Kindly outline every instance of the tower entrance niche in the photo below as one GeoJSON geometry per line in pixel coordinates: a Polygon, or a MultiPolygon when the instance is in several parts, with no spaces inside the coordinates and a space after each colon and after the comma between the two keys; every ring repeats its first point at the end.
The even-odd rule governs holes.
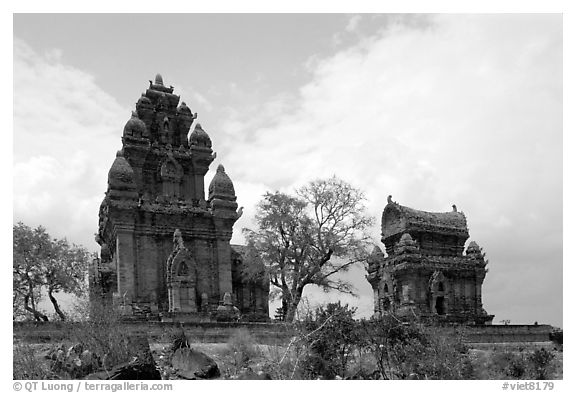
{"type": "Polygon", "coordinates": [[[438,315],[445,315],[445,311],[444,298],[443,296],[438,296],[436,297],[435,306],[435,310],[438,315]]]}
{"type": "Polygon", "coordinates": [[[197,311],[196,278],[196,267],[191,253],[185,246],[180,230],[176,229],[174,233],[174,249],[167,262],[167,280],[169,308],[168,312],[176,312],[193,313],[197,311]]]}

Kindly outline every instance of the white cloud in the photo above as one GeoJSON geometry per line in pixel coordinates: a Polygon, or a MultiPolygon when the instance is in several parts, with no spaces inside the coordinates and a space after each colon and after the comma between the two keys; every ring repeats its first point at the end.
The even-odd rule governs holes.
{"type": "MultiPolygon", "coordinates": [[[[356,45],[327,58],[314,61],[313,80],[301,88],[299,96],[283,106],[294,109],[277,114],[274,123],[255,129],[242,128],[243,120],[235,119],[234,134],[249,134],[254,138],[243,144],[239,137],[225,159],[243,170],[235,181],[264,183],[269,189],[289,189],[315,178],[335,174],[366,190],[371,212],[378,220],[388,194],[402,204],[425,210],[448,211],[454,202],[467,214],[472,237],[484,246],[493,263],[485,285],[486,309],[510,310],[495,293],[510,295],[518,287],[495,288],[495,277],[512,273],[523,281],[539,279],[547,284],[550,292],[544,298],[527,288],[522,298],[545,311],[548,303],[560,301],[562,294],[562,247],[556,243],[544,255],[540,241],[543,233],[554,233],[556,238],[562,238],[562,52],[561,17],[552,15],[494,15],[490,16],[436,16],[428,28],[415,28],[397,23],[378,35],[363,39],[356,45]],[[541,219],[537,227],[528,225],[527,215],[541,219]],[[508,248],[520,248],[514,259],[508,259],[508,248]],[[535,266],[531,272],[521,268],[525,265],[535,266]],[[539,265],[544,258],[549,261],[546,267],[539,265]]],[[[548,317],[561,324],[558,314],[548,313],[548,317]]],[[[246,123],[259,124],[253,113],[246,123]]],[[[266,105],[259,111],[266,113],[266,105]]]]}
{"type": "Polygon", "coordinates": [[[121,148],[120,137],[123,124],[130,116],[130,110],[122,108],[114,98],[99,88],[91,75],[62,63],[62,52],[56,49],[49,51],[44,55],[35,52],[22,41],[14,40],[14,170],[13,174],[14,196],[13,209],[14,221],[21,221],[30,226],[44,225],[54,237],[67,237],[72,241],[96,250],[93,234],[97,229],[98,208],[106,187],[107,172],[113,160],[115,149],[121,148]]]}
{"type": "Polygon", "coordinates": [[[362,18],[362,16],[360,15],[354,15],[350,17],[346,26],[345,29],[348,32],[354,32],[357,28],[362,18]]]}

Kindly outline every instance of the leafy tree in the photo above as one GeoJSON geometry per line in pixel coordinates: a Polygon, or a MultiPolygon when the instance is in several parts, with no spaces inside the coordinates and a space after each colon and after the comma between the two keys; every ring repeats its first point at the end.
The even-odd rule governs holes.
{"type": "Polygon", "coordinates": [[[28,312],[33,315],[34,319],[47,321],[48,317],[38,310],[37,306],[40,299],[40,289],[43,285],[42,274],[42,261],[49,253],[50,243],[50,239],[44,228],[40,227],[33,230],[20,222],[13,229],[13,309],[21,306],[28,312]]]}
{"type": "Polygon", "coordinates": [[[55,311],[62,320],[67,319],[56,298],[55,294],[63,292],[79,295],[85,290],[85,276],[90,254],[85,248],[74,244],[70,245],[66,239],[52,239],[43,226],[33,229],[20,222],[13,226],[13,305],[14,317],[27,314],[39,321],[47,321],[48,317],[37,308],[42,295],[42,288],[46,291],[55,311]]]}
{"type": "Polygon", "coordinates": [[[347,282],[341,279],[338,274],[347,271],[353,264],[366,261],[369,238],[366,231],[373,223],[373,219],[365,215],[364,196],[362,192],[336,177],[330,179],[313,181],[298,190],[294,196],[279,192],[267,193],[257,207],[256,220],[259,228],[255,231],[245,228],[244,233],[248,241],[248,247],[256,259],[256,265],[264,266],[271,283],[281,297],[284,318],[288,321],[293,321],[297,307],[301,299],[304,288],[310,284],[315,284],[327,291],[332,289],[346,293],[353,293],[353,287],[347,282]]]}

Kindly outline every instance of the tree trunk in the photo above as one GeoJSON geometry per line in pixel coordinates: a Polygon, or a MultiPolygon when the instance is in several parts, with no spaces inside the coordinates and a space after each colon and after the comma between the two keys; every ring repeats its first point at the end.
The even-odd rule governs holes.
{"type": "Polygon", "coordinates": [[[64,321],[66,320],[66,316],[65,315],[60,308],[57,300],[53,295],[53,290],[51,289],[49,289],[48,294],[49,298],[53,305],[55,311],[63,322],[64,321]]]}
{"type": "Polygon", "coordinates": [[[33,307],[30,307],[29,302],[29,295],[24,296],[24,305],[25,309],[33,314],[35,319],[38,321],[43,321],[47,322],[48,321],[48,317],[42,313],[36,310],[35,307],[34,302],[32,302],[33,307]]]}
{"type": "Polygon", "coordinates": [[[296,311],[302,296],[303,289],[298,289],[296,292],[295,296],[288,301],[287,302],[288,308],[286,314],[285,321],[288,322],[293,322],[295,317],[296,311]]]}
{"type": "Polygon", "coordinates": [[[283,322],[286,321],[286,317],[288,312],[288,306],[289,304],[284,295],[282,298],[282,320],[283,322]]]}

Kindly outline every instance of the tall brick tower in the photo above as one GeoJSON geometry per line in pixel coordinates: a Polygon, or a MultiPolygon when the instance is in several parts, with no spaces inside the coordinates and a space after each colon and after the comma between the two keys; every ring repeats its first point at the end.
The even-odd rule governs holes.
{"type": "Polygon", "coordinates": [[[117,154],[108,174],[108,188],[100,208],[97,241],[102,248],[98,266],[93,268],[91,282],[104,296],[110,295],[130,313],[207,314],[221,307],[223,299],[227,299],[226,306],[244,313],[260,314],[265,318],[268,313],[268,287],[266,282],[248,282],[241,277],[237,263],[240,258],[230,245],[233,225],[240,216],[233,184],[221,164],[211,182],[206,200],[204,185],[204,177],[216,155],[212,150],[211,139],[198,122],[189,134],[196,116],[173,92],[173,87],[164,86],[162,76],[158,75],[136,104],[136,109],[124,127],[122,139],[122,148],[117,154]],[[237,292],[248,293],[253,296],[237,296],[237,292]]]}

